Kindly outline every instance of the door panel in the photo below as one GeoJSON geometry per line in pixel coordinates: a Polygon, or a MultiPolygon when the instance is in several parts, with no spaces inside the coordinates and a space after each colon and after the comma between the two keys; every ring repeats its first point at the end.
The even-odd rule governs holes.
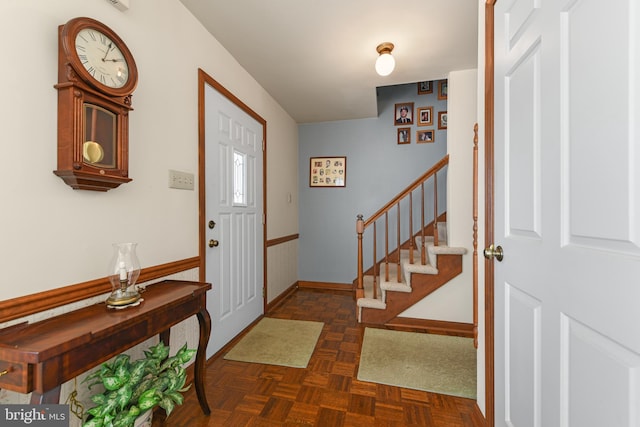
{"type": "Polygon", "coordinates": [[[505,315],[507,321],[505,327],[505,348],[506,352],[505,365],[505,410],[507,414],[506,418],[511,420],[514,426],[540,426],[541,386],[541,339],[540,335],[541,327],[541,302],[535,298],[520,291],[517,287],[506,284],[505,289],[505,315]]]}
{"type": "Polygon", "coordinates": [[[212,332],[207,351],[208,358],[219,350],[263,313],[264,262],[263,195],[263,175],[262,124],[249,115],[213,87],[205,85],[206,222],[213,220],[216,224],[214,228],[206,228],[206,241],[215,240],[219,245],[206,248],[206,280],[213,285],[212,293],[206,301],[212,317],[212,332]]]}
{"type": "Polygon", "coordinates": [[[639,140],[640,106],[640,44],[638,40],[640,9],[633,0],[615,0],[604,3],[594,0],[499,0],[495,8],[495,244],[504,247],[504,261],[495,263],[495,417],[498,426],[640,426],[640,281],[640,169],[639,140]]]}
{"type": "Polygon", "coordinates": [[[566,368],[561,379],[562,389],[562,406],[567,408],[562,424],[577,426],[640,426],[640,412],[638,412],[638,386],[640,386],[640,358],[637,353],[631,351],[593,329],[567,316],[562,316],[562,363],[566,368]],[[594,385],[598,385],[597,392],[584,392],[584,390],[593,390],[594,385]]]}

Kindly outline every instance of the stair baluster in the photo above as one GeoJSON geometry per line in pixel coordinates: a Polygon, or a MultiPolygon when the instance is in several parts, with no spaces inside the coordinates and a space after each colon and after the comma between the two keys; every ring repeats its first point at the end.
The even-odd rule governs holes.
{"type": "Polygon", "coordinates": [[[356,288],[356,300],[364,297],[364,286],[363,281],[364,277],[363,272],[363,245],[362,243],[364,230],[364,226],[363,215],[359,214],[357,217],[356,226],[356,230],[358,242],[357,241],[358,255],[357,253],[358,263],[357,268],[358,274],[356,288]]]}
{"type": "Polygon", "coordinates": [[[437,199],[438,201],[437,188],[437,174],[434,174],[434,215],[433,228],[434,242],[434,246],[438,246],[439,244],[438,233],[438,206],[437,199]]]}
{"type": "Polygon", "coordinates": [[[396,258],[396,267],[397,265],[396,272],[396,279],[399,283],[402,279],[401,272],[400,247],[401,247],[401,222],[400,201],[397,204],[397,222],[396,220],[397,225],[396,258]]]}
{"type": "Polygon", "coordinates": [[[421,260],[421,265],[426,265],[427,261],[426,249],[425,240],[425,230],[426,226],[425,219],[425,202],[424,181],[421,185],[421,223],[420,221],[421,226],[420,230],[421,242],[420,248],[421,260]]]}
{"type": "MultiPolygon", "coordinates": [[[[412,192],[410,193],[409,194],[409,236],[413,236],[413,192],[412,192]]],[[[413,238],[409,238],[409,259],[411,264],[415,263],[414,262],[414,252],[413,238]]]]}
{"type": "Polygon", "coordinates": [[[385,267],[385,281],[389,281],[389,243],[388,238],[389,234],[388,213],[389,212],[385,212],[385,267]]]}
{"type": "Polygon", "coordinates": [[[376,256],[377,250],[377,224],[375,221],[373,224],[373,267],[374,271],[373,278],[373,298],[377,300],[378,275],[379,275],[377,259],[377,254],[376,256]]]}

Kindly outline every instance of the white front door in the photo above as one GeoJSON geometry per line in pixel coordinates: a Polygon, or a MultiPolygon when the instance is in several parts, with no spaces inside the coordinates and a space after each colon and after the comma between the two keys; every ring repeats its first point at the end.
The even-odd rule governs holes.
{"type": "Polygon", "coordinates": [[[205,83],[205,183],[206,205],[205,231],[207,246],[206,251],[206,281],[212,284],[212,289],[207,298],[207,307],[212,319],[211,335],[207,350],[207,358],[214,354],[262,314],[264,309],[263,288],[264,284],[263,183],[263,126],[212,86],[205,83]]]}
{"type": "Polygon", "coordinates": [[[640,6],[636,0],[497,0],[495,8],[495,241],[504,250],[503,262],[495,262],[495,417],[497,426],[640,427],[640,6]]]}

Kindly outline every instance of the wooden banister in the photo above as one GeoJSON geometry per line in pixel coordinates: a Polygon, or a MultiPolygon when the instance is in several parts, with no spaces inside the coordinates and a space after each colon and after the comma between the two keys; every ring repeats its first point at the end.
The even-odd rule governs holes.
{"type": "Polygon", "coordinates": [[[448,164],[449,159],[449,155],[445,155],[442,159],[432,166],[427,172],[417,179],[410,185],[402,191],[390,201],[365,221],[364,223],[365,229],[374,221],[390,210],[391,208],[410,193],[416,189],[432,176],[448,164]]]}

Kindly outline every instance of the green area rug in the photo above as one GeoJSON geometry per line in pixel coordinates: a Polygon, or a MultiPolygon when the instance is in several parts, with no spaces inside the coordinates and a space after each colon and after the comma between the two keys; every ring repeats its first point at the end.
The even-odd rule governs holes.
{"type": "Polygon", "coordinates": [[[396,331],[382,329],[366,328],[364,336],[358,373],[358,380],[475,399],[476,395],[476,351],[471,338],[396,331]]]}
{"type": "Polygon", "coordinates": [[[270,318],[264,317],[224,356],[224,359],[246,362],[285,366],[299,368],[306,368],[324,325],[322,322],[304,321],[270,318]]]}

